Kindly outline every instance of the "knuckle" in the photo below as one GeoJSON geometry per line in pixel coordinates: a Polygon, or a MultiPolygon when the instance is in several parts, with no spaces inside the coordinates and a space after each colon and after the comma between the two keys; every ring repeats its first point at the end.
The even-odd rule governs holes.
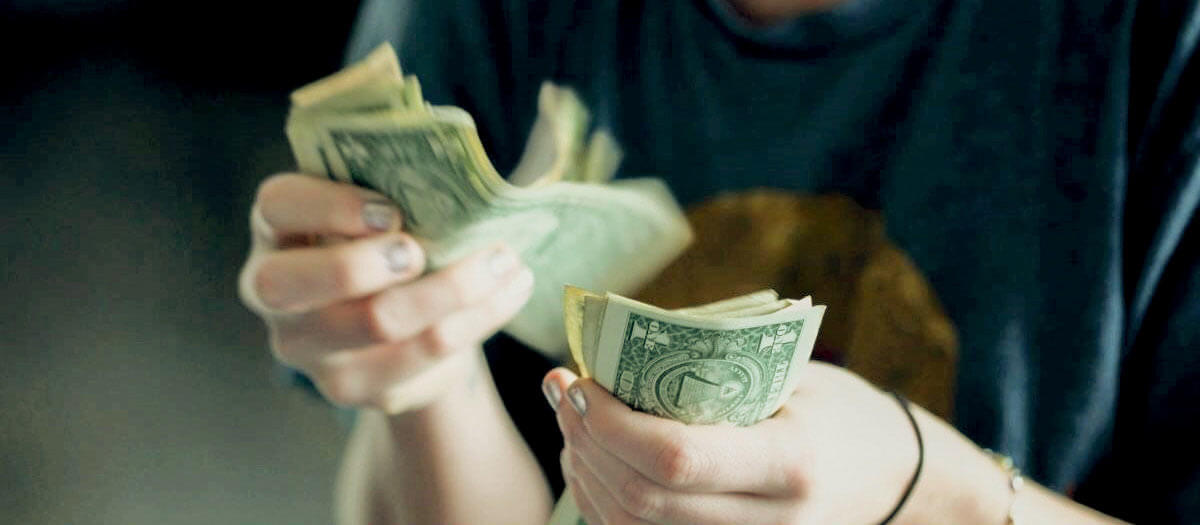
{"type": "Polygon", "coordinates": [[[473,268],[469,265],[458,265],[447,270],[444,275],[443,291],[452,304],[459,307],[465,306],[472,303],[473,291],[476,287],[473,281],[473,268]]]}
{"type": "Polygon", "coordinates": [[[357,406],[363,404],[369,397],[360,378],[346,370],[334,368],[328,368],[318,371],[313,377],[314,381],[325,398],[333,404],[345,407],[357,406]]]}
{"type": "Polygon", "coordinates": [[[289,306],[285,292],[286,286],[271,259],[267,258],[254,267],[247,269],[250,274],[251,289],[258,302],[269,309],[282,310],[289,306]]]}
{"type": "Polygon", "coordinates": [[[560,470],[565,481],[569,482],[573,476],[571,465],[571,458],[567,448],[564,447],[560,453],[559,458],[559,462],[560,470]]]}
{"type": "Polygon", "coordinates": [[[811,492],[812,482],[808,469],[804,465],[790,461],[788,465],[781,467],[782,486],[785,494],[794,498],[801,499],[811,492]]]}
{"type": "Polygon", "coordinates": [[[415,406],[411,404],[415,400],[408,396],[402,394],[397,396],[394,390],[384,389],[366,396],[365,399],[358,405],[372,407],[388,413],[399,413],[404,411],[408,407],[415,406]]]}
{"type": "Polygon", "coordinates": [[[273,201],[281,196],[282,193],[287,191],[287,187],[294,183],[294,175],[286,174],[275,174],[266,178],[260,183],[256,192],[256,202],[261,203],[273,201]]]}
{"type": "Polygon", "coordinates": [[[331,285],[336,293],[344,296],[352,294],[360,288],[359,280],[362,273],[358,269],[356,252],[350,249],[343,248],[331,251],[329,267],[329,277],[331,285]]]}
{"type": "Polygon", "coordinates": [[[365,334],[368,340],[374,342],[391,342],[398,336],[394,326],[395,320],[392,313],[391,296],[387,294],[377,294],[364,302],[362,317],[365,334]]]}
{"type": "Polygon", "coordinates": [[[361,212],[365,200],[355,193],[352,187],[346,186],[337,188],[341,191],[334,191],[329,193],[330,203],[332,207],[332,216],[328,219],[333,222],[334,228],[340,231],[355,232],[363,229],[361,212]]]}
{"type": "Polygon", "coordinates": [[[662,495],[649,483],[637,476],[632,476],[622,484],[620,491],[620,499],[623,507],[629,514],[647,520],[652,520],[658,516],[662,508],[662,495]]]}
{"type": "Polygon", "coordinates": [[[414,310],[418,309],[426,311],[439,311],[443,310],[442,305],[446,302],[444,298],[444,292],[438,284],[435,277],[426,277],[404,287],[407,299],[411,304],[414,310]]]}
{"type": "Polygon", "coordinates": [[[661,482],[665,485],[672,488],[685,488],[694,484],[704,470],[702,458],[693,445],[684,438],[679,436],[674,436],[666,441],[661,447],[655,461],[654,470],[661,482]]]}
{"type": "Polygon", "coordinates": [[[578,445],[582,444],[585,437],[582,425],[574,423],[568,417],[561,429],[565,442],[578,445]]]}
{"type": "Polygon", "coordinates": [[[261,307],[257,289],[256,274],[258,270],[258,266],[255,262],[253,256],[249,259],[239,272],[238,281],[238,290],[239,298],[244,305],[257,313],[263,313],[259,311],[261,307]]]}
{"type": "Polygon", "coordinates": [[[297,363],[295,358],[296,350],[295,338],[288,333],[282,330],[271,328],[269,335],[269,345],[272,356],[281,363],[286,365],[293,366],[297,363]]]}
{"type": "Polygon", "coordinates": [[[296,174],[282,173],[273,175],[263,180],[258,187],[252,207],[252,212],[256,209],[267,225],[273,225],[277,223],[281,210],[294,206],[295,189],[300,181],[304,176],[296,174]]]}
{"type": "Polygon", "coordinates": [[[436,357],[440,357],[448,355],[454,351],[458,345],[454,337],[453,330],[449,328],[447,323],[438,321],[421,332],[419,336],[420,344],[427,354],[436,357]]]}

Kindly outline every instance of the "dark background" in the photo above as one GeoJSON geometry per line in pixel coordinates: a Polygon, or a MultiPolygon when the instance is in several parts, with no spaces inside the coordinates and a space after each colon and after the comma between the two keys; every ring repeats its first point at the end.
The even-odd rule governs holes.
{"type": "Polygon", "coordinates": [[[0,314],[0,523],[49,524],[330,523],[331,485],[346,428],[331,409],[280,379],[266,348],[264,328],[236,299],[236,276],[248,246],[246,214],[259,179],[293,165],[283,132],[288,91],[338,68],[357,2],[324,2],[317,11],[302,3],[265,2],[33,1],[0,2],[0,34],[3,80],[0,84],[0,165],[5,183],[0,195],[4,283],[0,314]]]}

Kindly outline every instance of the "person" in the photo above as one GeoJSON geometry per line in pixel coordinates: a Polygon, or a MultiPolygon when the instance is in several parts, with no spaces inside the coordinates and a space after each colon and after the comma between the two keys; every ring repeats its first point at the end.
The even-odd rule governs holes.
{"type": "Polygon", "coordinates": [[[391,41],[433,104],[457,104],[472,113],[497,167],[513,167],[535,113],[537,87],[545,78],[574,88],[627,152],[621,173],[661,175],[684,204],[755,187],[844,194],[884,215],[889,235],[926,274],[961,335],[953,426],[914,405],[910,422],[902,404],[847,370],[813,362],[795,394],[774,417],[751,427],[688,426],[631,411],[593,383],[556,367],[542,382],[554,414],[528,409],[536,378],[553,365],[496,332],[520,309],[535,278],[509,247],[496,246],[426,275],[420,247],[405,233],[400,211],[369,190],[294,174],[275,175],[261,185],[251,216],[255,242],[242,274],[243,299],[266,320],[278,360],[305,373],[332,403],[360,408],[338,481],[337,515],[345,523],[544,523],[564,477],[588,523],[881,523],[895,510],[890,523],[1182,523],[1200,520],[1200,221],[1195,214],[1200,195],[1200,64],[1195,56],[1200,10],[1194,2],[1162,0],[900,1],[881,0],[439,1],[368,0],[362,8],[348,56],[355,59],[382,41],[391,41]],[[998,465],[982,446],[1009,456],[1031,482],[998,465]],[[398,392],[411,404],[385,416],[398,392]]]}

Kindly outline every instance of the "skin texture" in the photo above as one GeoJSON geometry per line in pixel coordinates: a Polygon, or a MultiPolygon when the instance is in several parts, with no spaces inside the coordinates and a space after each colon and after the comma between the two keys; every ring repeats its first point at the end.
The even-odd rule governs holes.
{"type": "Polygon", "coordinates": [[[420,407],[434,399],[434,392],[420,392],[419,400],[405,395],[399,386],[430,373],[441,373],[453,364],[454,375],[465,376],[467,359],[447,359],[476,346],[516,313],[528,297],[533,276],[512,250],[500,245],[486,249],[437,272],[424,275],[424,255],[418,243],[403,231],[399,212],[382,195],[348,185],[297,175],[282,175],[267,179],[261,186],[252,212],[253,248],[240,277],[242,300],[266,321],[273,351],[280,361],[309,375],[327,398],[340,406],[376,408],[391,413],[420,407]]]}
{"type": "MultiPolygon", "coordinates": [[[[503,408],[478,345],[507,322],[527,300],[533,277],[511,250],[499,245],[425,276],[422,249],[403,229],[401,215],[382,195],[348,185],[292,174],[271,177],[261,185],[251,216],[253,246],[238,283],[243,301],[267,323],[275,358],[306,373],[332,403],[360,410],[338,480],[336,517],[340,523],[545,523],[552,501],[545,479],[503,408]]],[[[748,428],[688,426],[632,411],[592,382],[559,368],[547,375],[543,385],[566,441],[560,467],[589,524],[824,523],[875,524],[892,510],[916,469],[917,453],[914,431],[895,400],[848,371],[812,362],[799,389],[773,418],[748,428]]],[[[925,463],[913,493],[893,524],[946,523],[1003,524],[1011,506],[1019,524],[1119,523],[1030,482],[1014,497],[1005,474],[979,448],[941,420],[916,406],[912,407],[925,442],[925,463]]],[[[726,0],[751,24],[768,25],[807,13],[828,10],[848,0],[726,0]]]]}
{"type": "MultiPolygon", "coordinates": [[[[547,374],[544,386],[567,444],[561,456],[563,473],[588,524],[720,524],[724,523],[879,524],[894,508],[917,467],[916,435],[896,400],[844,369],[813,361],[808,367],[797,391],[776,415],[752,427],[690,426],[633,411],[590,380],[581,380],[564,368],[547,374]]],[[[1013,498],[1006,475],[987,455],[948,425],[915,405],[913,410],[925,442],[925,464],[913,494],[892,524],[942,523],[1004,524],[1011,503],[1020,523],[1119,523],[1031,483],[1013,498]]]]}
{"type": "Polygon", "coordinates": [[[533,276],[510,248],[495,245],[436,272],[424,274],[424,256],[418,243],[403,231],[400,212],[382,195],[349,185],[296,174],[271,176],[261,185],[251,213],[253,245],[238,284],[243,303],[261,316],[269,329],[271,349],[278,360],[307,374],[326,398],[337,405],[361,409],[340,477],[337,514],[342,523],[448,523],[525,522],[532,516],[549,515],[550,495],[541,471],[505,413],[482,358],[479,344],[512,318],[529,297],[533,276]],[[496,489],[490,480],[502,475],[522,490],[513,495],[496,489]]]}
{"type": "MultiPolygon", "coordinates": [[[[344,184],[287,173],[264,181],[251,214],[254,243],[240,278],[242,300],[265,320],[277,359],[308,374],[331,402],[360,410],[338,481],[336,516],[341,523],[541,523],[549,516],[551,499],[546,480],[503,407],[478,346],[505,324],[527,300],[533,276],[509,249],[496,245],[437,272],[425,273],[421,247],[403,231],[399,212],[378,194],[344,184]]],[[[811,362],[799,389],[775,416],[751,427],[688,426],[632,411],[589,380],[580,380],[561,367],[547,375],[543,384],[566,440],[561,467],[585,517],[594,525],[634,523],[878,523],[895,505],[916,467],[916,436],[896,401],[847,370],[811,362]]],[[[1011,503],[1023,523],[1116,523],[1031,483],[1013,499],[1006,475],[979,449],[938,418],[913,407],[927,447],[924,469],[911,498],[893,523],[1003,523],[1011,503]]]]}

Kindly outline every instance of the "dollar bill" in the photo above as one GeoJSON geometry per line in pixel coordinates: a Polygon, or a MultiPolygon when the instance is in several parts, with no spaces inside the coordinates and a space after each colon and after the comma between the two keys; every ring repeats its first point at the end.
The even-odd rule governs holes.
{"type": "MultiPolygon", "coordinates": [[[[804,364],[809,360],[825,307],[812,304],[811,299],[781,299],[772,291],[766,290],[700,306],[668,311],[612,293],[599,294],[577,287],[567,287],[564,300],[564,322],[573,359],[585,377],[590,377],[630,407],[651,414],[691,424],[753,425],[776,412],[796,388],[804,364]]],[[[556,506],[551,525],[583,524],[569,490],[556,506]]]]}
{"type": "Polygon", "coordinates": [[[524,151],[521,158],[508,179],[513,185],[528,187],[544,185],[562,180],[586,182],[585,168],[580,157],[587,154],[585,141],[589,114],[582,102],[573,91],[547,82],[541,86],[538,98],[538,115],[533,125],[524,151]]]}
{"type": "Polygon", "coordinates": [[[689,244],[693,234],[669,189],[657,178],[611,180],[620,152],[610,138],[585,137],[589,116],[578,97],[570,90],[547,84],[540,93],[538,123],[516,172],[516,185],[501,177],[489,160],[470,115],[457,107],[434,107],[423,100],[417,78],[403,75],[392,49],[385,44],[359,63],[295,92],[286,130],[301,171],[377,190],[395,201],[403,213],[405,229],[424,247],[431,272],[501,240],[517,250],[536,276],[531,300],[504,329],[517,339],[552,356],[564,358],[567,345],[561,322],[563,284],[576,283],[598,289],[631,292],[657,274],[689,244]]]}

